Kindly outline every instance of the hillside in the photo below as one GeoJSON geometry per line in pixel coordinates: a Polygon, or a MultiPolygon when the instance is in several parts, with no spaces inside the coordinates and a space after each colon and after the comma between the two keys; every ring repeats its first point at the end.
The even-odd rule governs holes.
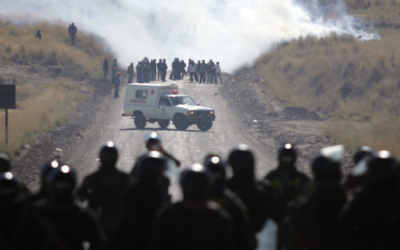
{"type": "Polygon", "coordinates": [[[397,132],[400,122],[400,49],[398,45],[400,40],[400,1],[379,1],[347,0],[347,5],[351,14],[373,23],[382,38],[374,41],[360,41],[353,37],[332,35],[320,39],[313,37],[304,37],[293,41],[280,44],[277,48],[261,56],[254,65],[258,73],[263,80],[261,84],[270,97],[283,101],[286,106],[303,107],[316,112],[326,119],[326,135],[333,138],[339,143],[344,143],[350,150],[363,144],[367,144],[377,149],[388,149],[400,156],[400,147],[398,143],[400,136],[397,132]]]}
{"type": "MultiPolygon", "coordinates": [[[[20,149],[25,147],[37,137],[52,129],[65,123],[80,104],[96,89],[89,83],[91,79],[102,79],[102,63],[105,58],[112,59],[112,55],[104,52],[103,46],[97,37],[91,35],[79,33],[77,37],[75,46],[71,45],[66,29],[67,25],[62,23],[55,25],[47,23],[39,23],[27,26],[19,26],[7,21],[0,21],[0,84],[17,84],[17,109],[9,111],[9,146],[5,146],[4,133],[0,133],[0,151],[6,151],[14,155],[18,155],[20,149]],[[41,40],[35,37],[36,30],[41,30],[43,36],[41,40]]],[[[4,131],[4,111],[0,109],[0,131],[4,131]]]]}

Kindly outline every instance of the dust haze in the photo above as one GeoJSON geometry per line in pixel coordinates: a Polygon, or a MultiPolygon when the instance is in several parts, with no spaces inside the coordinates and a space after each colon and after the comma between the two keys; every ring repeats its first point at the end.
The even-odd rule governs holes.
{"type": "Polygon", "coordinates": [[[246,63],[250,63],[262,53],[270,49],[274,44],[302,36],[313,35],[320,37],[328,35],[334,32],[341,35],[353,35],[361,40],[378,39],[378,35],[367,25],[348,14],[345,5],[341,0],[331,1],[327,4],[322,4],[315,0],[205,0],[197,1],[175,0],[71,0],[67,1],[57,0],[0,0],[1,6],[0,15],[22,25],[34,21],[64,22],[69,23],[74,22],[78,29],[78,34],[83,31],[104,37],[121,63],[127,65],[131,62],[137,62],[145,56],[152,58],[166,58],[168,65],[175,56],[184,59],[207,60],[211,58],[215,61],[221,61],[223,71],[231,72],[236,68],[246,63]]]}

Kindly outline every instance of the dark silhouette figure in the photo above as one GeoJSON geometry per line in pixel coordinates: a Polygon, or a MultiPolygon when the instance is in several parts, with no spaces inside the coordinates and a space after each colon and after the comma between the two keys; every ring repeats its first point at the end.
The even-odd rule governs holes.
{"type": "Polygon", "coordinates": [[[108,59],[105,59],[105,60],[103,64],[104,79],[105,80],[107,78],[109,67],[108,59]]]}
{"type": "Polygon", "coordinates": [[[387,250],[400,248],[400,240],[398,236],[400,221],[400,193],[397,176],[399,168],[398,163],[392,154],[387,151],[380,151],[372,154],[366,164],[366,170],[364,186],[361,191],[357,193],[353,201],[349,204],[342,217],[341,231],[344,242],[345,249],[363,250],[382,249],[387,250]]]}
{"type": "Polygon", "coordinates": [[[128,84],[132,83],[133,82],[134,72],[134,66],[132,62],[129,67],[128,65],[127,74],[128,72],[128,84]]]}
{"type": "Polygon", "coordinates": [[[168,67],[166,63],[166,59],[163,59],[162,63],[160,67],[161,73],[161,79],[164,83],[165,81],[165,80],[167,72],[168,67]]]}
{"type": "Polygon", "coordinates": [[[110,240],[113,236],[117,226],[120,222],[124,215],[124,212],[122,204],[122,194],[129,176],[116,168],[116,164],[118,157],[118,150],[112,142],[107,142],[100,150],[99,156],[101,164],[99,168],[96,172],[85,177],[82,185],[77,191],[77,198],[82,201],[88,200],[89,206],[99,217],[104,226],[106,232],[110,240]]]}
{"type": "Polygon", "coordinates": [[[279,148],[278,155],[278,162],[279,164],[277,168],[268,173],[265,177],[273,186],[273,207],[271,216],[278,225],[287,214],[287,210],[289,203],[293,201],[301,192],[308,183],[309,179],[306,175],[298,171],[296,167],[297,151],[292,144],[288,143],[279,148]]]}
{"type": "Polygon", "coordinates": [[[170,203],[170,197],[168,193],[169,180],[163,175],[167,168],[167,162],[165,156],[158,152],[152,151],[147,154],[142,160],[139,166],[137,178],[132,178],[129,182],[126,190],[124,199],[127,212],[127,219],[121,225],[116,235],[118,236],[112,243],[114,249],[145,249],[149,242],[149,238],[156,213],[164,204],[170,203]]]}
{"type": "Polygon", "coordinates": [[[235,248],[236,250],[255,249],[255,245],[256,240],[252,233],[250,218],[245,204],[240,199],[240,198],[227,188],[226,171],[227,165],[219,156],[213,155],[209,155],[205,160],[205,167],[213,174],[214,182],[211,188],[210,200],[218,204],[229,213],[232,218],[234,225],[234,236],[235,248]]]}
{"type": "Polygon", "coordinates": [[[40,40],[41,40],[42,36],[41,31],[39,30],[37,30],[37,32],[35,36],[37,38],[40,40]]]}
{"type": "Polygon", "coordinates": [[[74,24],[73,22],[69,27],[68,29],[68,33],[69,33],[72,45],[75,45],[75,39],[77,32],[77,28],[74,24]]]}
{"type": "Polygon", "coordinates": [[[342,176],[340,164],[344,154],[344,150],[342,146],[334,146],[322,150],[312,161],[311,165],[313,176],[313,182],[306,187],[303,194],[299,196],[291,205],[288,214],[280,229],[280,236],[279,245],[281,249],[290,249],[288,250],[303,249],[307,250],[322,249],[331,250],[342,249],[339,235],[338,224],[338,216],[346,202],[346,193],[340,182],[342,176]]]}
{"type": "Polygon", "coordinates": [[[198,163],[183,171],[180,177],[180,184],[182,188],[184,200],[164,208],[158,215],[156,220],[154,237],[151,241],[151,245],[150,249],[159,250],[163,249],[168,250],[173,249],[178,250],[197,249],[220,250],[229,250],[234,249],[233,237],[233,226],[231,218],[228,214],[216,204],[207,201],[211,186],[210,186],[212,177],[210,172],[203,166],[198,163]]]}
{"type": "Polygon", "coordinates": [[[91,245],[91,249],[102,249],[106,246],[107,240],[103,230],[99,223],[91,214],[75,205],[73,197],[73,193],[76,183],[76,176],[74,171],[67,166],[62,166],[50,172],[47,178],[47,183],[49,194],[48,198],[33,203],[31,208],[26,210],[26,215],[22,217],[16,235],[18,245],[17,249],[70,249],[83,250],[83,245],[84,241],[88,241],[91,245]]]}
{"type": "Polygon", "coordinates": [[[251,221],[253,234],[255,234],[261,231],[265,223],[271,214],[272,198],[272,190],[267,184],[261,185],[255,178],[255,160],[252,151],[245,145],[240,145],[229,154],[228,163],[232,166],[233,176],[229,181],[228,184],[229,189],[236,193],[247,206],[251,221]]]}

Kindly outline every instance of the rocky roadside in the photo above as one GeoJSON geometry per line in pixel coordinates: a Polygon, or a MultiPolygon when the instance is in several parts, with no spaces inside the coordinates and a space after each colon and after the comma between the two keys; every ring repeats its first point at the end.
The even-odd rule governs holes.
{"type": "MultiPolygon", "coordinates": [[[[298,148],[300,155],[298,162],[298,168],[305,172],[310,173],[310,169],[309,165],[310,161],[318,152],[321,148],[335,144],[331,139],[324,136],[324,120],[318,114],[299,107],[286,107],[284,101],[273,100],[265,91],[264,87],[267,83],[259,76],[254,68],[249,67],[241,70],[234,75],[224,74],[225,81],[222,90],[222,95],[232,103],[232,107],[236,109],[240,121],[244,123],[253,136],[265,147],[265,151],[276,153],[279,146],[285,143],[292,143],[298,148]]],[[[348,172],[351,162],[351,153],[347,152],[344,160],[343,169],[344,173],[348,172]]]]}

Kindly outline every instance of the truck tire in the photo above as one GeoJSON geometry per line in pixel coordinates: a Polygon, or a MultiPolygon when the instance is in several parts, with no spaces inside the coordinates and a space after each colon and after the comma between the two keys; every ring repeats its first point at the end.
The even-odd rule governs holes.
{"type": "Polygon", "coordinates": [[[165,129],[170,125],[170,121],[168,120],[159,120],[158,123],[161,128],[165,129]]]}
{"type": "Polygon", "coordinates": [[[176,129],[181,130],[185,130],[189,127],[188,122],[185,116],[180,114],[175,116],[173,122],[176,128],[176,129]]]}
{"type": "Polygon", "coordinates": [[[147,122],[145,117],[141,113],[136,115],[135,114],[134,122],[135,126],[139,129],[143,129],[146,125],[147,122]]]}
{"type": "Polygon", "coordinates": [[[202,131],[209,131],[207,130],[211,129],[213,123],[211,122],[213,121],[207,121],[205,122],[201,122],[197,123],[197,127],[202,131]]]}

